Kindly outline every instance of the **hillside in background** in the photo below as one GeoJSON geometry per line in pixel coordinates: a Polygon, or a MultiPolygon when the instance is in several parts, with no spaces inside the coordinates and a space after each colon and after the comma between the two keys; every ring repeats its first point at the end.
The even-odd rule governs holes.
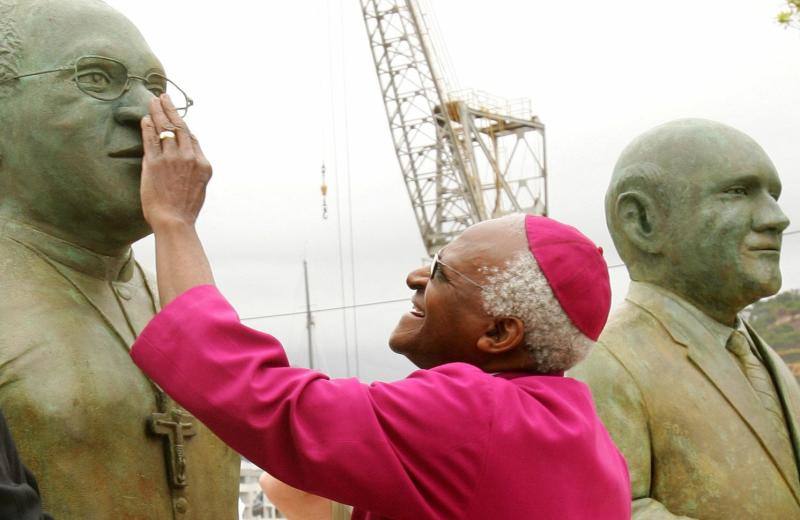
{"type": "Polygon", "coordinates": [[[789,290],[781,293],[774,297],[756,303],[749,308],[749,322],[753,327],[782,357],[800,382],[800,290],[789,290]]]}

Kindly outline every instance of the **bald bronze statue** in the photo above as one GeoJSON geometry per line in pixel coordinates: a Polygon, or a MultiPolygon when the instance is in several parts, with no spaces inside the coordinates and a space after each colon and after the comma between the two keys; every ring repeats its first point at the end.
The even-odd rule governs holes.
{"type": "Polygon", "coordinates": [[[789,222],[777,203],[782,187],[774,165],[754,139],[732,128],[712,121],[689,119],[662,124],[637,138],[623,152],[616,165],[606,197],[606,219],[615,244],[631,276],[631,288],[623,305],[614,312],[590,357],[570,374],[590,384],[601,417],[628,461],[633,495],[633,517],[637,519],[695,518],[700,519],[800,519],[800,481],[798,475],[800,388],[785,364],[739,313],[748,305],[779,290],[781,283],[779,264],[782,233],[789,222]]]}
{"type": "Polygon", "coordinates": [[[152,98],[171,85],[160,63],[135,27],[119,13],[97,0],[0,0],[0,267],[0,401],[22,457],[38,479],[45,509],[59,519],[234,519],[237,515],[239,457],[201,424],[180,408],[132,364],[128,348],[158,308],[154,288],[132,256],[130,244],[150,233],[141,211],[139,188],[143,151],[139,124],[152,98]]]}

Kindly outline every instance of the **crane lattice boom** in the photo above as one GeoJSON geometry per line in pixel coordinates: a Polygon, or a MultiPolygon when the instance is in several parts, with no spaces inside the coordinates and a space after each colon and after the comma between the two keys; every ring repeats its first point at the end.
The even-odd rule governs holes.
{"type": "Polygon", "coordinates": [[[361,0],[362,10],[395,150],[426,250],[431,255],[473,223],[518,211],[539,214],[547,214],[544,125],[531,114],[529,102],[518,102],[516,106],[477,93],[447,93],[437,69],[428,31],[420,10],[415,0],[361,0]]]}

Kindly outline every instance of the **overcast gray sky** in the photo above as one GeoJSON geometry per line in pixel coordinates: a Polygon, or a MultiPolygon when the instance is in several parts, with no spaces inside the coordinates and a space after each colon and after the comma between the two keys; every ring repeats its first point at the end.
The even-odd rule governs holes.
{"type": "MultiPolygon", "coordinates": [[[[136,23],[169,73],[197,101],[189,119],[216,171],[199,227],[221,288],[244,318],[304,310],[302,259],[308,259],[314,309],[412,296],[403,283],[407,272],[421,263],[424,252],[394,154],[358,0],[310,0],[299,2],[109,0],[136,23]],[[321,220],[320,165],[324,161],[328,168],[330,219],[321,220]],[[352,207],[355,294],[352,293],[348,207],[352,207]],[[345,278],[342,282],[337,220],[340,216],[345,278]],[[348,178],[352,195],[348,205],[348,178]]],[[[708,0],[520,1],[466,2],[462,0],[426,0],[432,6],[438,38],[446,43],[451,84],[510,98],[528,97],[547,128],[551,216],[577,226],[604,248],[610,265],[619,262],[603,222],[602,199],[612,167],[622,148],[636,135],[662,122],[683,117],[706,117],[735,126],[755,138],[775,162],[785,187],[781,205],[793,222],[789,230],[800,229],[800,102],[800,32],[782,29],[773,21],[782,4],[780,0],[708,0]]],[[[314,343],[321,367],[336,377],[345,375],[345,326],[351,373],[355,370],[354,327],[357,323],[360,373],[365,380],[403,377],[413,366],[386,348],[387,337],[408,302],[363,308],[356,313],[326,312],[315,314],[314,343]]],[[[294,363],[306,363],[305,317],[299,316],[248,321],[282,339],[294,363]]],[[[784,288],[800,288],[800,234],[785,237],[783,258],[784,288]]],[[[611,271],[615,302],[624,297],[628,277],[623,268],[611,271]]],[[[139,261],[154,269],[152,240],[147,239],[136,245],[139,261]]]]}

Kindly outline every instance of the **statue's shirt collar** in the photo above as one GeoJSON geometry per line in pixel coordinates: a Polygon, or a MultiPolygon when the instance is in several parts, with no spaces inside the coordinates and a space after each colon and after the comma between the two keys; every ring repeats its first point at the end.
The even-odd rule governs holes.
{"type": "MultiPolygon", "coordinates": [[[[713,319],[695,306],[671,291],[650,283],[631,281],[629,290],[628,299],[640,304],[652,310],[666,310],[672,305],[677,306],[683,313],[691,316],[696,324],[702,327],[715,338],[715,343],[724,349],[730,336],[735,329],[713,319]]],[[[737,316],[736,329],[742,330],[749,339],[749,335],[741,319],[737,316]]],[[[681,327],[690,327],[691,321],[679,320],[681,327]]],[[[676,320],[668,320],[677,326],[676,320]]]]}
{"type": "Polygon", "coordinates": [[[133,255],[130,248],[120,256],[106,256],[53,236],[28,225],[12,220],[0,220],[0,233],[37,251],[52,260],[82,273],[102,280],[126,282],[132,278],[134,271],[133,255]]]}

